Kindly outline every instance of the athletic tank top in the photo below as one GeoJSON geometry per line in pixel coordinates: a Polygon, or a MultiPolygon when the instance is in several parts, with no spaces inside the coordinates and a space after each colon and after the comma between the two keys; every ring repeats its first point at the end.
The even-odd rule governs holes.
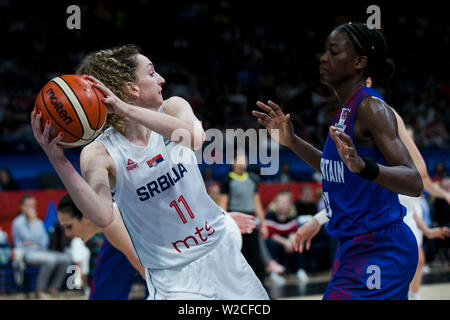
{"type": "MultiPolygon", "coordinates": [[[[328,216],[330,220],[327,226],[327,230],[330,235],[339,239],[355,236],[383,228],[396,221],[402,221],[407,209],[401,205],[397,194],[372,181],[362,178],[357,174],[350,171],[340,157],[335,143],[328,133],[321,160],[322,182],[322,190],[328,216]]],[[[381,165],[389,166],[377,147],[363,147],[356,144],[353,138],[353,128],[358,106],[365,97],[372,96],[384,101],[375,89],[361,86],[336,114],[332,122],[335,127],[344,132],[351,138],[359,156],[364,157],[369,157],[381,165]]]]}
{"type": "Polygon", "coordinates": [[[112,190],[114,200],[117,204],[134,247],[135,253],[143,266],[151,269],[162,269],[183,266],[197,259],[213,249],[219,244],[225,233],[224,212],[208,195],[193,150],[170,141],[152,130],[147,146],[138,146],[130,142],[116,130],[111,127],[96,139],[104,145],[114,162],[116,170],[116,184],[112,190]]]}

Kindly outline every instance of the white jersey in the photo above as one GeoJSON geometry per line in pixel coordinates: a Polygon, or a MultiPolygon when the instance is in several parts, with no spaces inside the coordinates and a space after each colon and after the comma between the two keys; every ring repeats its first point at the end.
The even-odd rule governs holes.
{"type": "Polygon", "coordinates": [[[407,212],[403,220],[410,228],[413,232],[415,236],[419,246],[421,246],[423,241],[423,234],[418,227],[413,217],[414,212],[421,219],[423,219],[423,212],[420,201],[420,197],[412,197],[400,194],[399,195],[399,200],[402,205],[406,207],[407,212]]]}
{"type": "Polygon", "coordinates": [[[111,126],[95,140],[104,145],[114,162],[116,170],[116,185],[112,190],[114,200],[117,204],[133,244],[135,252],[142,265],[153,270],[183,266],[199,258],[217,247],[225,234],[224,211],[208,196],[196,159],[194,152],[190,149],[174,143],[153,131],[146,147],[134,145],[111,126]],[[179,163],[174,160],[174,149],[182,152],[185,160],[179,163]]]}

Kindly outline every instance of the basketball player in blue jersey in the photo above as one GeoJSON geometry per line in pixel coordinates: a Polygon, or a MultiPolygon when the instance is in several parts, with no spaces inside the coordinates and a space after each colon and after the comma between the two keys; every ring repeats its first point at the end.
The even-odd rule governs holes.
{"type": "Polygon", "coordinates": [[[58,221],[64,229],[66,236],[70,238],[79,237],[85,242],[100,232],[105,234],[104,242],[97,257],[95,267],[92,273],[89,299],[94,300],[127,300],[136,273],[139,273],[145,280],[145,270],[140,264],[132,249],[132,244],[127,234],[120,217],[119,211],[115,208],[114,213],[117,217],[116,222],[105,229],[101,229],[97,227],[80,212],[68,194],[60,200],[58,207],[58,221]]]}
{"type": "MultiPolygon", "coordinates": [[[[403,195],[399,195],[400,203],[407,208],[407,213],[404,219],[405,223],[410,227],[414,234],[418,243],[419,249],[419,258],[416,273],[410,285],[409,299],[420,299],[419,290],[421,283],[422,268],[425,262],[425,258],[423,250],[421,246],[423,234],[430,239],[438,238],[443,239],[450,236],[450,228],[442,227],[429,228],[425,223],[421,217],[421,210],[419,199],[403,195]]],[[[429,176],[424,159],[414,142],[412,130],[407,128],[399,114],[393,108],[392,110],[396,116],[399,135],[411,156],[416,167],[421,175],[425,191],[434,197],[444,199],[450,204],[450,193],[444,189],[437,183],[433,182],[429,176]]],[[[312,240],[319,231],[322,225],[328,222],[329,220],[326,214],[326,210],[322,210],[315,215],[313,219],[299,228],[296,233],[294,240],[294,247],[296,251],[303,252],[303,246],[308,251],[312,240]]],[[[332,270],[333,276],[336,270],[332,270]]]]}
{"type": "Polygon", "coordinates": [[[115,222],[112,193],[140,263],[145,268],[145,275],[151,299],[268,299],[267,292],[246,261],[225,225],[225,214],[208,195],[193,151],[202,146],[205,136],[201,123],[195,116],[189,103],[180,97],[173,97],[163,100],[162,87],[166,81],[155,70],[153,63],[134,46],[124,46],[107,50],[102,50],[88,55],[82,62],[77,73],[86,74],[85,79],[102,92],[109,111],[107,122],[110,126],[93,142],[83,148],[80,158],[81,176],[67,159],[58,143],[62,139],[60,135],[49,141],[50,123],[42,130],[40,126],[41,115],[32,112],[32,125],[35,137],[47,155],[74,202],[83,214],[98,227],[106,228],[115,222]]]}
{"type": "Polygon", "coordinates": [[[268,105],[258,101],[257,105],[265,112],[253,111],[259,122],[270,131],[278,129],[280,143],[287,146],[316,170],[322,173],[322,189],[328,215],[330,219],[327,228],[328,233],[339,240],[340,244],[337,270],[324,295],[323,299],[407,299],[409,285],[415,273],[418,260],[418,246],[412,231],[403,221],[407,209],[399,204],[398,193],[418,197],[423,189],[422,180],[405,146],[399,138],[395,115],[377,91],[364,85],[369,75],[375,82],[391,78],[394,69],[392,61],[388,57],[387,43],[381,33],[361,23],[348,23],[336,27],[327,38],[324,52],[320,58],[320,81],[334,90],[339,102],[324,148],[322,152],[295,135],[289,114],[285,115],[278,105],[269,100],[268,105]]]}

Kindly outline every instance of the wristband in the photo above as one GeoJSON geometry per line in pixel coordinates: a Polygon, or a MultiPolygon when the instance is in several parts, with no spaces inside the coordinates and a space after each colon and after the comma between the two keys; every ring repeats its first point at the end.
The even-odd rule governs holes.
{"type": "Polygon", "coordinates": [[[328,222],[329,220],[328,216],[327,218],[326,210],[324,209],[315,214],[313,218],[317,220],[320,225],[322,225],[328,222]]]}
{"type": "Polygon", "coordinates": [[[377,163],[375,161],[368,157],[364,157],[362,158],[365,163],[365,167],[358,175],[362,178],[369,180],[375,180],[379,174],[379,167],[377,163]]]}

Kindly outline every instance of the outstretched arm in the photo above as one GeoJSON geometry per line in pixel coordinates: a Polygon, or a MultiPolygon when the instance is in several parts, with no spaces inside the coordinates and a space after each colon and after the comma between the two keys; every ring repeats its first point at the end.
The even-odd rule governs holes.
{"type": "Polygon", "coordinates": [[[416,145],[413,140],[407,132],[403,119],[400,116],[392,107],[391,109],[395,115],[397,120],[399,136],[410,154],[415,165],[421,176],[423,182],[424,188],[431,196],[444,199],[450,204],[450,193],[445,190],[441,188],[439,184],[432,181],[429,176],[425,162],[416,145]]]}
{"type": "Polygon", "coordinates": [[[259,101],[255,104],[265,112],[252,111],[253,115],[258,118],[258,122],[266,128],[273,139],[279,143],[288,147],[302,159],[318,172],[321,172],[320,163],[322,152],[317,149],[310,144],[295,135],[292,124],[290,120],[290,114],[285,115],[277,104],[269,100],[267,105],[259,101]]]}
{"type": "Polygon", "coordinates": [[[441,239],[445,239],[446,237],[450,237],[450,228],[446,227],[443,227],[429,228],[419,216],[414,212],[413,213],[413,218],[415,221],[419,230],[421,230],[426,237],[430,239],[438,238],[441,239]]]}

